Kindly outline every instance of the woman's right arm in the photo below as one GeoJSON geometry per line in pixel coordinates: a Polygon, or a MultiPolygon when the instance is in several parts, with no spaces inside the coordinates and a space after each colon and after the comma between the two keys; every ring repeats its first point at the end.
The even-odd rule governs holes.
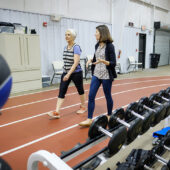
{"type": "Polygon", "coordinates": [[[86,68],[88,68],[89,64],[91,64],[93,59],[89,59],[86,64],[86,68]]]}

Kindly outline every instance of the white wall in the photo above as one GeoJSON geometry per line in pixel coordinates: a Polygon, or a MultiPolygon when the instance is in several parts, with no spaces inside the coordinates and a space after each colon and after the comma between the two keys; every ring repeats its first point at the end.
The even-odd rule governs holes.
{"type": "MultiPolygon", "coordinates": [[[[128,24],[128,22],[133,22],[135,27],[140,28],[141,28],[141,25],[145,25],[147,29],[153,29],[153,22],[156,21],[160,21],[166,24],[170,24],[170,15],[168,11],[160,8],[155,8],[151,5],[149,5],[140,1],[131,0],[130,2],[129,0],[128,14],[126,24],[128,24]]],[[[157,4],[161,6],[161,2],[159,3],[158,3],[159,1],[157,0],[157,3],[155,2],[157,4]]],[[[167,6],[165,7],[170,9],[170,7],[167,6]]],[[[170,1],[165,2],[168,4],[169,2],[170,1]]],[[[162,0],[164,1],[166,0],[162,0]]]]}
{"type": "Polygon", "coordinates": [[[67,17],[76,18],[86,20],[95,21],[99,22],[110,23],[111,16],[110,9],[111,0],[69,0],[65,1],[60,0],[60,8],[59,13],[60,13],[67,17]],[[67,8],[68,10],[65,9],[67,8]]]}
{"type": "Polygon", "coordinates": [[[148,1],[155,5],[166,9],[170,9],[170,1],[168,0],[146,0],[148,1]]]}
{"type": "MultiPolygon", "coordinates": [[[[111,1],[117,1],[115,0],[1,0],[0,3],[0,8],[11,9],[22,11],[31,12],[50,15],[56,13],[54,14],[62,15],[65,17],[71,18],[75,18],[85,20],[95,21],[98,22],[111,23],[111,1]]],[[[167,17],[163,15],[168,11],[160,9],[161,8],[169,9],[170,11],[170,1],[168,0],[130,0],[131,3],[130,8],[128,11],[129,13],[129,20],[135,20],[137,26],[140,22],[144,22],[144,24],[149,25],[150,11],[151,6],[147,8],[147,4],[142,2],[142,1],[151,3],[155,5],[161,7],[156,9],[156,20],[158,15],[157,13],[161,13],[162,17],[160,18],[164,20],[167,17]],[[134,11],[136,12],[135,16],[133,16],[134,11]],[[140,14],[140,18],[139,20],[139,16],[140,14]]],[[[120,10],[121,12],[121,7],[120,10]]]]}
{"type": "Polygon", "coordinates": [[[62,15],[65,17],[71,18],[75,18],[99,22],[110,23],[111,21],[110,8],[110,4],[111,0],[1,0],[0,3],[0,8],[11,9],[28,12],[32,12],[37,13],[50,15],[55,13],[56,14],[62,15]]]}
{"type": "Polygon", "coordinates": [[[168,14],[170,14],[168,12],[160,9],[155,9],[155,12],[154,21],[160,21],[165,24],[170,24],[170,20],[166,19],[168,18],[168,14]]]}
{"type": "Polygon", "coordinates": [[[125,73],[129,70],[127,70],[129,64],[128,61],[128,57],[130,56],[134,56],[137,62],[138,60],[139,43],[139,33],[146,34],[146,45],[145,62],[145,68],[150,68],[150,53],[152,53],[153,47],[153,32],[148,31],[150,30],[142,31],[140,30],[142,29],[127,27],[126,26],[123,32],[123,42],[122,53],[120,59],[122,72],[125,73]],[[138,34],[136,34],[137,32],[138,34]]]}
{"type": "Polygon", "coordinates": [[[130,1],[128,11],[128,15],[127,19],[126,24],[128,24],[128,22],[132,22],[134,23],[134,27],[141,28],[141,25],[145,25],[147,29],[151,29],[152,27],[151,18],[152,20],[152,8],[150,6],[142,4],[141,2],[134,2],[130,1]]]}
{"type": "Polygon", "coordinates": [[[128,10],[129,0],[114,0],[112,4],[112,34],[114,40],[115,50],[117,55],[118,53],[118,51],[122,49],[123,37],[123,32],[126,20],[127,14],[128,14],[128,10]]]}
{"type": "Polygon", "coordinates": [[[31,12],[43,14],[50,14],[55,12],[55,14],[58,10],[58,6],[59,0],[1,0],[0,3],[0,8],[9,9],[11,9],[15,10],[31,12]]]}

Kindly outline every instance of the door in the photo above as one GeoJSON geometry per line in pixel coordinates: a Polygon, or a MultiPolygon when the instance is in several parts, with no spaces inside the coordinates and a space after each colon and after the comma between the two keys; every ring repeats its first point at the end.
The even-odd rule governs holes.
{"type": "Polygon", "coordinates": [[[41,67],[40,51],[40,45],[39,36],[37,35],[25,35],[24,38],[25,52],[26,68],[31,70],[34,69],[38,69],[38,71],[41,67]]]}
{"type": "Polygon", "coordinates": [[[158,54],[160,54],[160,58],[158,66],[168,65],[169,63],[169,44],[170,34],[166,32],[162,31],[160,31],[156,33],[155,46],[155,52],[158,54]]]}
{"type": "Polygon", "coordinates": [[[8,63],[11,70],[13,71],[17,71],[24,70],[25,68],[23,54],[24,53],[23,48],[23,37],[19,35],[15,34],[1,34],[0,37],[0,52],[5,58],[8,63]]]}
{"type": "Polygon", "coordinates": [[[145,68],[145,58],[146,44],[146,34],[139,34],[139,46],[138,61],[140,63],[142,63],[142,66],[138,66],[141,67],[145,68]]]}

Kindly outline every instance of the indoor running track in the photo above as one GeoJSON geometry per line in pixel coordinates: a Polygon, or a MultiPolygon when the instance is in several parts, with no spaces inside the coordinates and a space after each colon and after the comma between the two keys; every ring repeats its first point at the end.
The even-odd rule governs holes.
{"type": "MultiPolygon", "coordinates": [[[[78,116],[76,113],[80,106],[80,101],[77,93],[75,87],[69,87],[64,104],[61,111],[61,119],[49,120],[47,113],[55,109],[58,93],[58,89],[45,91],[16,97],[10,97],[8,101],[2,110],[2,114],[0,117],[0,157],[4,158],[9,163],[13,170],[26,170],[28,157],[34,152],[42,149],[56,154],[60,157],[61,151],[66,151],[75,146],[78,142],[83,143],[88,139],[88,128],[81,128],[78,123],[86,119],[87,113],[78,116]]],[[[170,76],[164,76],[160,77],[150,77],[129,79],[117,80],[114,81],[112,89],[112,95],[114,102],[114,109],[121,107],[126,107],[130,103],[136,101],[145,96],[149,96],[153,93],[170,86],[170,76]]],[[[106,140],[93,147],[89,150],[83,153],[77,157],[67,162],[71,166],[75,165],[92,154],[103,148],[108,142],[108,138],[106,140]]],[[[96,104],[94,117],[107,112],[106,103],[102,88],[102,85],[96,96],[96,104]]],[[[88,96],[89,88],[89,84],[85,84],[84,86],[87,97],[88,96]]],[[[46,169],[41,166],[41,169],[46,169]]]]}

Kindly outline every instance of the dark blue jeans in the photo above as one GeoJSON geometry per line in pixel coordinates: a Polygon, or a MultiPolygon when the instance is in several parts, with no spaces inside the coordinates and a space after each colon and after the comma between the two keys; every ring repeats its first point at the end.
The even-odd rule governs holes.
{"type": "Polygon", "coordinates": [[[88,118],[90,118],[90,120],[93,116],[93,114],[95,106],[95,98],[98,90],[101,84],[102,84],[103,88],[103,89],[107,103],[107,107],[108,115],[111,115],[113,107],[113,102],[111,92],[112,85],[112,81],[110,79],[106,80],[102,79],[98,79],[97,77],[93,76],[92,77],[90,88],[88,104],[88,118]]]}

